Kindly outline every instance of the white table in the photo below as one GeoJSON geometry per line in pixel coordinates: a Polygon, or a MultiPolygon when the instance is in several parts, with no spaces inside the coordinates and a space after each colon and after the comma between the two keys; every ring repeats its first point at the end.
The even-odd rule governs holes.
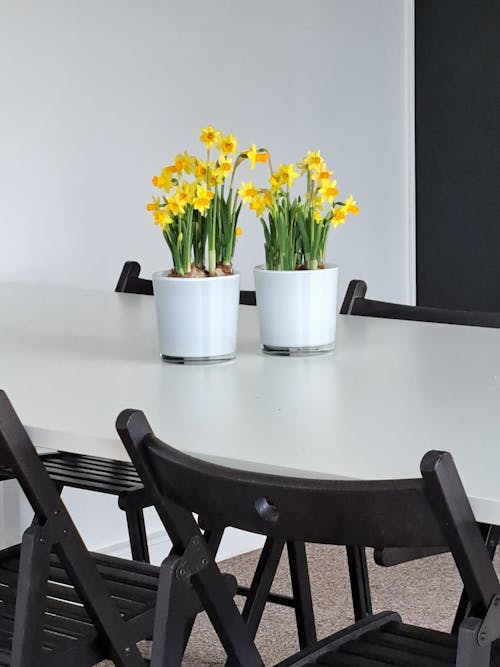
{"type": "Polygon", "coordinates": [[[181,449],[238,466],[310,476],[337,476],[362,479],[418,476],[421,456],[429,449],[444,449],[453,452],[478,521],[500,525],[500,330],[344,316],[339,316],[336,352],[329,355],[307,358],[274,358],[260,353],[255,307],[240,307],[238,359],[216,366],[174,366],[159,360],[153,298],[144,296],[21,284],[0,285],[0,387],[7,392],[37,446],[123,459],[127,457],[113,427],[118,411],[128,407],[143,409],[159,437],[181,449]]]}

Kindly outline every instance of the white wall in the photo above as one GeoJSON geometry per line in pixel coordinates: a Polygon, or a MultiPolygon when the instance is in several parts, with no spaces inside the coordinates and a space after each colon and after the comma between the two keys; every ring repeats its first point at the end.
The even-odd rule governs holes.
{"type": "MultiPolygon", "coordinates": [[[[150,179],[180,149],[198,150],[198,128],[209,123],[236,134],[243,146],[251,142],[271,147],[274,164],[299,159],[307,149],[320,149],[337,174],[342,192],[355,194],[362,213],[330,236],[329,258],[341,265],[341,294],[350,278],[363,277],[376,297],[408,302],[413,294],[412,57],[412,0],[254,0],[250,3],[239,0],[143,0],[21,0],[1,2],[0,33],[0,94],[0,280],[20,279],[112,289],[123,260],[140,259],[146,274],[169,265],[166,248],[144,207],[153,190],[150,179]]],[[[263,260],[261,230],[253,215],[245,212],[236,260],[244,287],[252,288],[251,268],[263,260]]],[[[88,537],[98,545],[123,539],[122,516],[117,513],[116,524],[99,535],[89,526],[88,537]]]]}

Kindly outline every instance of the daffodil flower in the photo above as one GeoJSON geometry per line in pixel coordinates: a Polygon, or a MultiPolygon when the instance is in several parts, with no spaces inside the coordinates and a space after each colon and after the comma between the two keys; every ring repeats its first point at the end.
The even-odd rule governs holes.
{"type": "Polygon", "coordinates": [[[266,208],[266,203],[265,199],[261,194],[257,194],[257,195],[253,197],[250,203],[250,209],[254,211],[257,217],[261,217],[264,212],[266,208]]]}
{"type": "Polygon", "coordinates": [[[177,200],[185,205],[191,204],[195,193],[194,191],[193,184],[188,183],[184,182],[177,187],[176,194],[177,200]]]}
{"type": "Polygon", "coordinates": [[[212,171],[214,167],[214,163],[211,161],[208,163],[201,160],[198,160],[197,164],[194,171],[195,177],[198,181],[206,181],[208,170],[212,171]]]}
{"type": "Polygon", "coordinates": [[[335,197],[338,195],[337,182],[336,180],[332,181],[324,181],[322,186],[319,190],[320,199],[321,203],[327,202],[332,203],[335,197]]]}
{"type": "Polygon", "coordinates": [[[167,199],[167,206],[170,212],[174,215],[182,216],[185,211],[186,202],[179,198],[178,194],[175,194],[167,199]]]}
{"type": "Polygon", "coordinates": [[[226,177],[232,170],[232,159],[226,155],[222,154],[217,161],[217,165],[216,169],[218,169],[225,173],[226,177]]]}
{"type": "Polygon", "coordinates": [[[320,152],[320,150],[314,152],[312,151],[308,151],[306,156],[303,159],[303,164],[307,166],[310,170],[315,169],[319,169],[324,162],[320,152]]]}
{"type": "Polygon", "coordinates": [[[271,191],[274,192],[278,191],[281,187],[282,185],[280,177],[279,172],[274,172],[269,179],[269,182],[271,186],[271,191]]]}
{"type": "Polygon", "coordinates": [[[161,226],[163,230],[168,225],[173,223],[173,219],[166,210],[158,210],[160,211],[155,211],[153,215],[155,224],[161,226]]]}
{"type": "Polygon", "coordinates": [[[220,140],[221,133],[212,126],[210,125],[205,128],[201,128],[200,140],[206,145],[207,149],[209,149],[220,140]]]}
{"type": "Polygon", "coordinates": [[[273,195],[271,190],[269,189],[261,189],[260,191],[263,197],[266,204],[266,206],[271,206],[273,199],[273,195]]]}
{"type": "Polygon", "coordinates": [[[251,165],[251,169],[255,169],[256,163],[267,163],[269,159],[269,155],[267,149],[257,149],[255,144],[251,144],[253,145],[245,152],[247,157],[250,161],[251,165]]]}
{"type": "Polygon", "coordinates": [[[317,171],[311,171],[311,178],[313,181],[317,181],[322,185],[332,177],[333,171],[329,171],[324,164],[321,169],[317,171]]]}
{"type": "Polygon", "coordinates": [[[196,157],[191,155],[185,150],[182,154],[177,154],[174,161],[175,169],[180,176],[184,171],[186,174],[190,174],[194,171],[197,161],[196,157]]]}
{"type": "Polygon", "coordinates": [[[153,197],[153,201],[147,204],[147,211],[152,211],[150,212],[158,211],[160,206],[160,203],[159,198],[153,197]]]}
{"type": "Polygon", "coordinates": [[[294,170],[295,165],[292,163],[288,164],[281,164],[278,171],[278,180],[284,185],[291,187],[296,179],[300,175],[294,170]]]}
{"type": "Polygon", "coordinates": [[[339,224],[345,224],[346,214],[347,214],[343,207],[339,207],[341,208],[336,208],[333,212],[332,223],[335,229],[339,224]]]}
{"type": "Polygon", "coordinates": [[[346,212],[356,215],[359,213],[359,208],[356,204],[356,202],[353,198],[353,195],[349,195],[349,196],[346,200],[344,205],[346,212]]]}
{"type": "Polygon", "coordinates": [[[218,149],[224,154],[235,154],[237,148],[238,142],[233,134],[223,135],[221,134],[216,144],[218,149]]]}
{"type": "Polygon", "coordinates": [[[239,196],[240,196],[244,203],[252,202],[250,201],[258,195],[258,189],[254,186],[252,182],[242,182],[239,190],[238,191],[239,196]]]}
{"type": "Polygon", "coordinates": [[[243,231],[241,227],[236,227],[235,232],[236,236],[238,237],[242,235],[243,233],[243,231]]]}
{"type": "Polygon", "coordinates": [[[161,172],[160,176],[153,176],[152,182],[154,186],[163,189],[167,194],[172,188],[173,184],[172,177],[176,170],[175,165],[170,165],[163,168],[161,172]]]}
{"type": "Polygon", "coordinates": [[[206,212],[210,206],[211,201],[214,197],[214,193],[202,185],[198,185],[196,189],[196,194],[194,198],[193,203],[194,208],[202,213],[206,212]]]}

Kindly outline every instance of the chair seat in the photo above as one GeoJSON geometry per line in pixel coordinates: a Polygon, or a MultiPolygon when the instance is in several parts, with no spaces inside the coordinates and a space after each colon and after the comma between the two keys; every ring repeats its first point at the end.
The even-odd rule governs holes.
{"type": "Polygon", "coordinates": [[[387,667],[388,665],[402,667],[448,667],[456,662],[457,642],[456,637],[449,634],[395,622],[391,622],[378,629],[367,633],[356,639],[349,641],[330,653],[326,653],[313,664],[340,667],[387,667]]]}
{"type": "MultiPolygon", "coordinates": [[[[45,607],[43,641],[43,651],[51,665],[92,664],[103,659],[103,646],[98,642],[96,630],[71,581],[56,555],[52,553],[50,562],[49,581],[44,603],[45,607]]],[[[92,557],[102,578],[127,625],[130,641],[135,643],[147,636],[147,629],[152,627],[158,584],[159,568],[148,564],[92,553],[92,557]]],[[[20,555],[20,545],[0,552],[0,666],[9,667],[20,555]]]]}
{"type": "MultiPolygon", "coordinates": [[[[56,452],[49,454],[43,454],[41,458],[47,471],[54,482],[66,486],[115,495],[132,492],[144,488],[132,462],[115,461],[103,458],[66,452],[56,452]]],[[[0,471],[0,481],[12,478],[13,474],[10,469],[3,467],[0,471]]]]}

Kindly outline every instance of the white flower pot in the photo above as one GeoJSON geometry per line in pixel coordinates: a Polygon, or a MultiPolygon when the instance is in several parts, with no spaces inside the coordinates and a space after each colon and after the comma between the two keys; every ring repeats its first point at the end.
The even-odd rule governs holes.
{"type": "Polygon", "coordinates": [[[326,264],[322,270],[275,271],[267,270],[264,265],[255,267],[254,274],[261,340],[264,351],[273,354],[297,355],[321,353],[333,350],[335,345],[339,269],[336,265],[326,264]]]}
{"type": "Polygon", "coordinates": [[[239,295],[239,274],[218,277],[190,278],[169,277],[167,271],[153,273],[153,287],[156,306],[160,352],[163,360],[176,363],[203,362],[215,362],[234,358],[236,354],[239,295]]]}

